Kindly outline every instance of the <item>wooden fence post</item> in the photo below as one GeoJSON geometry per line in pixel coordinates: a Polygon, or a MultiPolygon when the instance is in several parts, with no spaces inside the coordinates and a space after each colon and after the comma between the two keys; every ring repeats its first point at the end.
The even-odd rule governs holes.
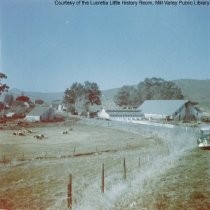
{"type": "Polygon", "coordinates": [[[102,165],[102,170],[101,183],[101,192],[104,193],[104,182],[105,184],[104,179],[104,162],[102,165]]]}
{"type": "Polygon", "coordinates": [[[126,178],[126,162],[124,157],[123,165],[124,171],[123,176],[125,180],[126,178]]]}
{"type": "Polygon", "coordinates": [[[6,164],[6,158],[4,153],[3,158],[4,167],[6,164]]]}
{"type": "Polygon", "coordinates": [[[70,209],[72,209],[72,174],[70,174],[69,177],[68,191],[67,204],[69,206],[66,206],[70,209]]]}

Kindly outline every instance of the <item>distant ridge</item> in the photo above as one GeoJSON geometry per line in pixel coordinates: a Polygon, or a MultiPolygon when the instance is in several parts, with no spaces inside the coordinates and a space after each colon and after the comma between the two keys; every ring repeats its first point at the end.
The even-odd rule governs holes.
{"type": "Polygon", "coordinates": [[[203,80],[189,79],[182,79],[180,80],[174,80],[174,81],[178,87],[180,87],[183,93],[185,98],[187,99],[194,100],[199,102],[200,101],[210,101],[210,79],[203,80]]]}
{"type": "MultiPolygon", "coordinates": [[[[177,86],[181,88],[183,94],[185,99],[188,99],[197,102],[203,107],[208,110],[210,110],[210,79],[203,80],[191,79],[181,79],[177,80],[173,80],[177,86]]],[[[64,92],[53,92],[49,93],[37,92],[32,92],[22,91],[16,88],[14,88],[9,90],[9,93],[12,93],[15,97],[19,96],[23,94],[30,97],[32,100],[41,99],[49,103],[55,100],[63,100],[64,92]]],[[[106,108],[116,108],[116,106],[114,102],[114,97],[117,93],[119,91],[120,87],[118,88],[110,89],[102,91],[102,99],[103,107],[106,108]]],[[[132,85],[136,87],[138,86],[136,85],[132,85]]],[[[4,96],[3,94],[2,99],[4,96]]]]}
{"type": "MultiPolygon", "coordinates": [[[[178,80],[172,80],[181,90],[183,94],[185,99],[188,99],[192,101],[198,102],[201,109],[205,111],[209,111],[210,113],[210,79],[203,80],[191,79],[180,79],[178,80]]],[[[111,89],[103,91],[104,96],[108,99],[111,100],[113,100],[114,95],[118,92],[120,88],[114,88],[116,89],[111,89]]],[[[132,85],[135,87],[137,87],[137,85],[132,85]]]]}
{"type": "MultiPolygon", "coordinates": [[[[177,86],[181,88],[182,92],[183,93],[185,98],[191,100],[206,101],[210,101],[210,79],[203,80],[191,79],[180,79],[178,80],[172,80],[177,86]]],[[[103,91],[103,94],[108,97],[112,97],[118,92],[120,88],[114,88],[116,89],[111,89],[103,91]]],[[[137,87],[137,85],[134,85],[132,86],[137,87]]]]}
{"type": "Polygon", "coordinates": [[[33,101],[37,99],[41,99],[45,101],[46,102],[50,103],[51,101],[58,100],[63,100],[64,92],[46,92],[48,93],[40,92],[33,92],[23,91],[16,88],[13,88],[9,90],[7,94],[12,94],[16,97],[22,95],[22,94],[26,96],[31,97],[29,98],[33,101]]]}

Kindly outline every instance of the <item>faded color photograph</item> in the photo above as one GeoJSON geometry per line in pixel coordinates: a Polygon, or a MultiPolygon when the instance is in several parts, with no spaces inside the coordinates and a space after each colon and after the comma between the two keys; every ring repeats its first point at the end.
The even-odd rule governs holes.
{"type": "Polygon", "coordinates": [[[210,1],[137,1],[59,0],[0,0],[0,210],[169,210],[210,210],[210,1]]]}

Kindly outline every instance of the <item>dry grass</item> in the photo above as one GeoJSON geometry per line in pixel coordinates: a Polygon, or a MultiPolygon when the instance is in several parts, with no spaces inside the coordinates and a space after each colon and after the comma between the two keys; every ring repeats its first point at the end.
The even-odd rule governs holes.
{"type": "Polygon", "coordinates": [[[210,169],[209,163],[207,159],[210,157],[210,153],[208,151],[204,151],[197,149],[195,149],[184,157],[179,160],[178,164],[152,183],[148,183],[145,187],[145,193],[142,197],[138,199],[137,203],[133,209],[137,209],[158,210],[175,210],[180,209],[195,210],[206,210],[210,209],[210,194],[209,167],[210,169]]]}
{"type": "MultiPolygon", "coordinates": [[[[98,179],[100,173],[102,161],[106,164],[106,169],[111,172],[116,170],[120,171],[121,161],[125,154],[132,154],[133,152],[148,148],[152,140],[144,138],[139,135],[118,130],[93,126],[81,125],[74,125],[73,131],[66,135],[60,133],[68,125],[56,124],[56,126],[38,127],[32,128],[33,133],[26,136],[13,136],[11,130],[2,131],[0,143],[0,173],[1,177],[0,182],[0,200],[1,198],[0,209],[6,207],[13,210],[44,209],[50,208],[53,209],[62,209],[66,208],[66,204],[67,188],[69,173],[72,173],[74,182],[74,206],[78,201],[79,203],[84,191],[93,182],[98,179]],[[43,141],[38,141],[33,138],[34,133],[44,133],[48,137],[43,141]],[[11,164],[8,164],[7,160],[11,160],[11,164]]],[[[138,161],[138,155],[135,160],[138,161]]]]}
{"type": "Polygon", "coordinates": [[[57,209],[66,209],[66,205],[67,187],[69,174],[72,173],[73,177],[73,187],[74,196],[73,201],[75,208],[83,204],[81,209],[85,209],[86,201],[90,205],[94,204],[96,207],[91,209],[134,209],[138,210],[143,209],[152,210],[167,209],[171,210],[184,209],[210,209],[209,202],[210,195],[207,187],[209,187],[207,158],[209,153],[197,149],[187,154],[177,162],[173,164],[171,169],[164,172],[162,176],[154,176],[148,178],[144,182],[142,191],[137,189],[137,197],[132,205],[129,205],[129,200],[125,199],[117,208],[118,202],[122,197],[116,194],[121,192],[125,194],[129,193],[133,196],[132,186],[134,186],[133,178],[137,175],[141,175],[145,170],[152,168],[152,160],[166,156],[169,151],[165,148],[161,138],[153,135],[143,136],[125,131],[105,127],[84,125],[85,124],[75,125],[73,131],[68,135],[62,135],[61,132],[67,125],[56,124],[55,126],[33,128],[33,132],[46,132],[48,138],[41,142],[36,141],[30,133],[27,137],[14,137],[11,130],[2,132],[0,143],[0,156],[8,160],[9,157],[12,158],[11,164],[0,162],[0,208],[5,207],[10,210],[57,209]],[[105,196],[103,197],[100,192],[100,172],[102,163],[104,163],[106,168],[106,181],[105,196]],[[122,179],[122,160],[126,156],[127,172],[127,177],[126,184],[122,179]],[[141,167],[137,167],[141,155],[141,167]],[[106,207],[101,207],[104,203],[106,207]],[[105,200],[106,196],[110,199],[105,200]],[[19,157],[16,153],[20,153],[19,157]],[[148,156],[151,161],[148,161],[148,156]]]}

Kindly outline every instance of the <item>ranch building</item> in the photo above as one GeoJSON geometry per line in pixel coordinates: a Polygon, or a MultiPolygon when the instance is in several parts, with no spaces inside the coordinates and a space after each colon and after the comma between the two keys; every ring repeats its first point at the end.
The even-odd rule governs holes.
{"type": "Polygon", "coordinates": [[[145,100],[143,104],[137,108],[139,109],[137,110],[141,110],[144,115],[145,118],[151,120],[151,119],[172,120],[180,121],[181,120],[187,121],[196,120],[201,120],[202,114],[202,112],[196,107],[197,103],[189,101],[190,100],[145,100]]]}
{"type": "Polygon", "coordinates": [[[54,109],[50,107],[44,106],[38,106],[36,107],[30,112],[26,115],[25,120],[29,122],[33,122],[46,121],[52,121],[54,119],[55,113],[54,109]]]}
{"type": "Polygon", "coordinates": [[[105,118],[110,120],[121,121],[134,121],[141,120],[143,117],[143,115],[141,111],[140,110],[132,109],[113,110],[106,110],[102,109],[102,111],[97,115],[101,118],[105,118]]]}

